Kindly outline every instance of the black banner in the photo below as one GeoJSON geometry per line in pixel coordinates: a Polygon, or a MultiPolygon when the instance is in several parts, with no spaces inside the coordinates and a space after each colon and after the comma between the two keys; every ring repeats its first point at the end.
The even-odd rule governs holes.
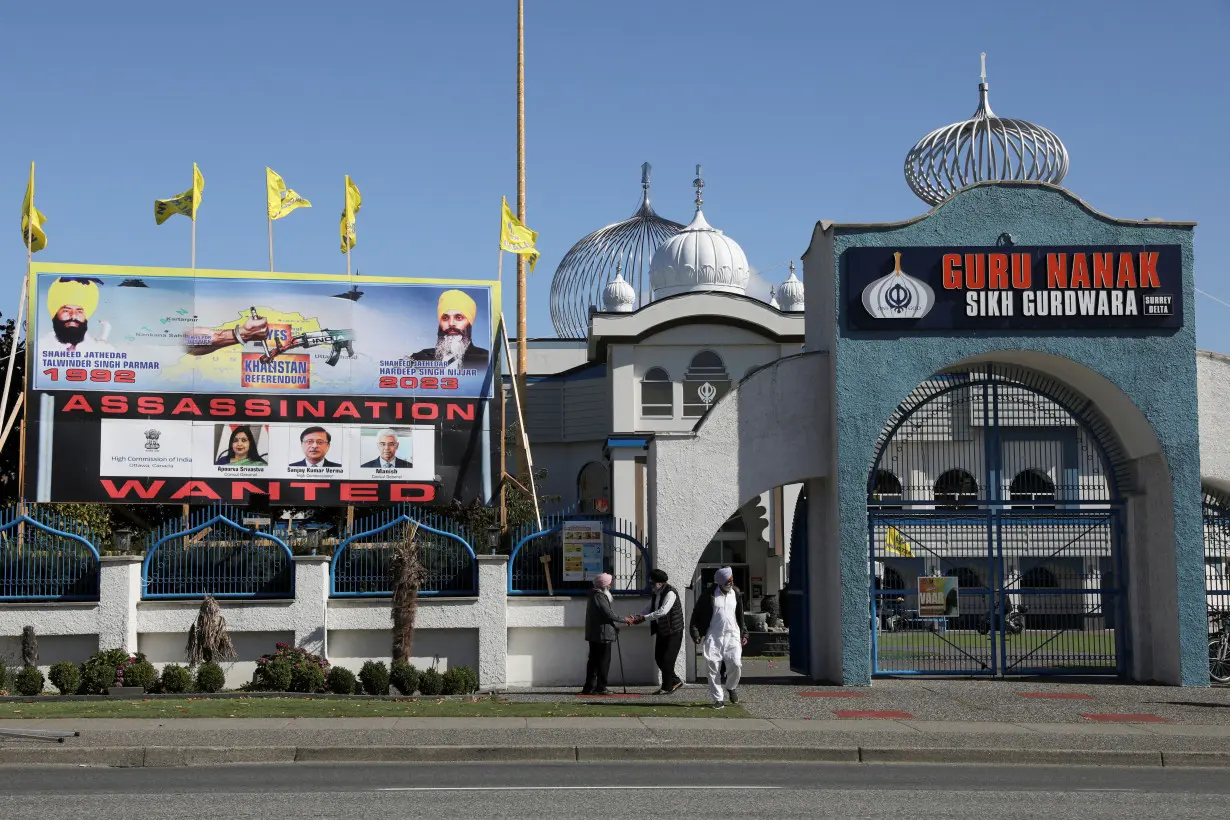
{"type": "Polygon", "coordinates": [[[322,506],[381,504],[401,501],[429,504],[465,503],[483,495],[483,421],[490,402],[474,399],[430,399],[330,396],[305,398],[168,393],[140,393],[63,390],[30,392],[25,443],[26,498],[39,501],[134,503],[248,503],[253,496],[266,495],[270,504],[322,506]]]}
{"type": "Polygon", "coordinates": [[[1169,331],[1182,327],[1182,253],[1179,245],[1096,246],[972,247],[887,247],[847,249],[841,259],[844,325],[849,330],[902,332],[919,331],[980,330],[997,332],[1079,330],[1169,331]]]}

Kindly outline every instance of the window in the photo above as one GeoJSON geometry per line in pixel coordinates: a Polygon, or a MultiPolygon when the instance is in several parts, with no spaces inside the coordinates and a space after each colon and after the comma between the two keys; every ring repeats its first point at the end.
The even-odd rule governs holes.
{"type": "Polygon", "coordinates": [[[641,416],[646,417],[670,418],[674,416],[673,397],[673,385],[668,374],[663,368],[655,367],[647,371],[641,382],[641,416]]]}
{"type": "Polygon", "coordinates": [[[1053,509],[1056,496],[1054,484],[1048,476],[1040,470],[1029,469],[1021,472],[1012,480],[1009,490],[1009,500],[1013,502],[1022,501],[1045,502],[1053,502],[1028,505],[1021,505],[1013,504],[1014,509],[1053,509]]]}
{"type": "Polygon", "coordinates": [[[601,462],[590,462],[583,467],[578,475],[578,500],[581,512],[587,514],[604,514],[609,512],[610,493],[609,488],[609,480],[610,474],[608,465],[601,462]]]}
{"type": "Polygon", "coordinates": [[[683,416],[691,418],[700,417],[730,389],[731,382],[722,360],[717,354],[711,351],[701,351],[694,356],[684,378],[684,395],[683,416]]]}
{"type": "Polygon", "coordinates": [[[899,507],[900,505],[893,502],[900,502],[903,498],[903,492],[900,480],[892,473],[886,470],[877,470],[875,474],[875,481],[873,486],[870,506],[877,507],[899,507]]]}
{"type": "Polygon", "coordinates": [[[937,509],[960,510],[974,507],[978,492],[977,483],[970,474],[962,470],[954,469],[943,473],[936,481],[934,487],[934,495],[937,509]]]}

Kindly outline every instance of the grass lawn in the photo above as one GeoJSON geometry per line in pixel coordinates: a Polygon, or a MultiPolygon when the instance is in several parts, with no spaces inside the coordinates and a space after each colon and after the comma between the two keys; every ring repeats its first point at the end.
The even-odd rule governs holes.
{"type": "MultiPolygon", "coordinates": [[[[1053,632],[1026,630],[1023,634],[1006,636],[1004,640],[1010,660],[1037,650],[1033,657],[1053,663],[1058,660],[1097,662],[1111,662],[1115,656],[1115,639],[1113,631],[1084,632],[1080,631],[1053,632]]],[[[978,657],[989,657],[991,646],[990,638],[971,630],[956,630],[943,633],[932,633],[921,629],[894,633],[881,632],[877,637],[878,652],[881,658],[905,659],[923,656],[947,655],[962,656],[962,651],[978,657]]]]}
{"type": "Polygon", "coordinates": [[[714,710],[706,703],[654,703],[651,698],[610,698],[556,702],[513,702],[485,697],[472,701],[426,699],[394,701],[290,698],[187,698],[180,699],[126,699],[79,701],[34,700],[0,703],[0,720],[71,718],[189,718],[402,717],[654,717],[747,718],[747,714],[741,706],[729,705],[723,710],[714,710]]]}

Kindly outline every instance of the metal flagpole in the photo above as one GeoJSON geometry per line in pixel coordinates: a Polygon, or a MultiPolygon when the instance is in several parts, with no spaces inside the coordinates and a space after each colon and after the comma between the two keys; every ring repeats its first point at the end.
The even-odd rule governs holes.
{"type": "MultiPolygon", "coordinates": [[[[507,425],[506,410],[506,397],[504,387],[502,368],[499,367],[500,356],[497,350],[496,355],[497,398],[499,403],[498,415],[499,423],[498,429],[499,443],[499,523],[502,536],[508,529],[507,507],[507,485],[505,478],[507,471],[507,457],[506,434],[507,425]]],[[[502,288],[502,269],[503,249],[501,244],[497,269],[497,281],[500,285],[501,300],[503,295],[502,288]]],[[[506,329],[503,324],[503,315],[501,310],[501,322],[498,332],[502,338],[506,337],[506,329]]],[[[506,366],[511,367],[511,361],[505,360],[506,366]]]]}
{"type": "MultiPolygon", "coordinates": [[[[523,467],[526,471],[528,491],[533,501],[536,522],[539,530],[542,530],[542,521],[537,496],[533,472],[532,458],[530,453],[528,437],[525,427],[524,415],[521,411],[522,405],[518,383],[522,374],[518,374],[518,378],[513,378],[512,383],[515,403],[518,411],[517,416],[521,449],[524,455],[524,463],[523,467]]],[[[512,359],[506,331],[502,336],[504,350],[507,358],[512,359]]],[[[507,327],[501,310],[501,326],[507,327]]]]}
{"type": "Polygon", "coordinates": [[[274,245],[273,238],[272,217],[267,217],[268,225],[269,258],[270,272],[274,273],[274,245]]]}
{"type": "Polygon", "coordinates": [[[196,219],[194,214],[191,220],[192,221],[191,236],[191,267],[194,272],[195,269],[195,258],[196,236],[196,219]]]}
{"type": "MultiPolygon", "coordinates": [[[[524,0],[518,0],[517,39],[517,198],[518,218],[523,226],[527,223],[526,209],[524,70],[524,0]]],[[[517,283],[517,316],[518,350],[516,380],[519,384],[522,396],[526,385],[527,363],[527,336],[526,259],[524,254],[516,254],[517,283]]]]}

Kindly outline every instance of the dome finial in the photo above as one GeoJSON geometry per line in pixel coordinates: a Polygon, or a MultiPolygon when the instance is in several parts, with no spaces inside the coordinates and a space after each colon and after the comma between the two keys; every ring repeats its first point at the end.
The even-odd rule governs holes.
{"type": "Polygon", "coordinates": [[[695,203],[697,212],[701,211],[702,201],[702,190],[705,184],[703,179],[702,166],[698,163],[696,166],[696,177],[692,185],[696,188],[695,203]]]}
{"type": "Polygon", "coordinates": [[[642,173],[641,183],[643,188],[642,203],[638,213],[652,213],[649,193],[652,168],[650,162],[644,162],[641,167],[642,173]]]}
{"type": "Polygon", "coordinates": [[[987,81],[986,68],[986,51],[980,53],[981,63],[981,73],[980,77],[982,85],[986,85],[987,81]]]}

